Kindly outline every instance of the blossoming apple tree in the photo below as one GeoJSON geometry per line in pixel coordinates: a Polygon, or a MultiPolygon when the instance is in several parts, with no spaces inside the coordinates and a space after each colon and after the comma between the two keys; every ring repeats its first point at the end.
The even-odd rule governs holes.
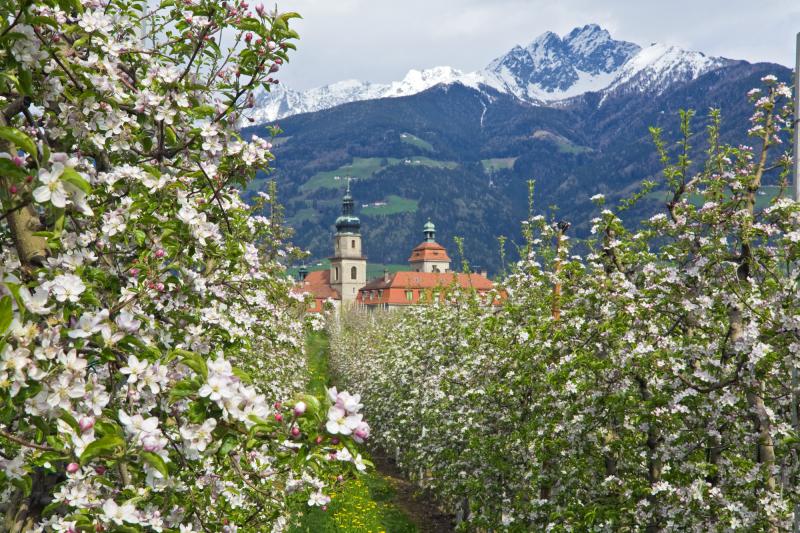
{"type": "Polygon", "coordinates": [[[238,193],[272,158],[269,138],[244,139],[238,132],[257,87],[269,87],[298,35],[288,26],[296,14],[253,9],[243,0],[13,0],[0,3],[0,529],[6,531],[219,531],[282,529],[293,502],[326,505],[326,484],[365,465],[352,444],[369,435],[358,398],[334,390],[328,399],[304,395],[303,324],[278,257],[290,253],[277,217],[261,216],[275,200],[265,193],[249,206],[238,193]]]}
{"type": "Polygon", "coordinates": [[[710,113],[706,145],[699,161],[692,161],[690,112],[682,113],[683,137],[672,145],[653,129],[666,180],[659,194],[650,182],[639,195],[614,209],[604,208],[593,222],[593,238],[571,251],[565,227],[535,215],[525,222],[523,257],[503,284],[509,299],[497,313],[468,296],[385,318],[353,319],[333,327],[334,365],[344,383],[362,392],[376,439],[422,485],[433,491],[447,508],[461,518],[463,529],[530,531],[790,531],[798,519],[798,489],[800,305],[799,291],[800,208],[783,193],[791,160],[780,148],[791,125],[790,90],[771,76],[749,95],[756,107],[748,130],[754,146],[729,146],[719,140],[720,113],[710,113]],[[664,210],[630,231],[620,219],[633,202],[656,194],[665,195],[664,210]],[[768,182],[779,195],[761,196],[768,182]]]}

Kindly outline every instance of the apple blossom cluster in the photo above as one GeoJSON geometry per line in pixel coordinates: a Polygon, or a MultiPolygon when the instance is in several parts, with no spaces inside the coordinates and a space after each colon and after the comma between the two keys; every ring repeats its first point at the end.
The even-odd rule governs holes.
{"type": "Polygon", "coordinates": [[[660,129],[651,130],[662,161],[666,209],[635,227],[622,216],[657,185],[645,182],[642,192],[617,207],[596,196],[599,214],[592,222],[591,238],[572,248],[562,225],[532,213],[522,226],[526,241],[519,260],[502,284],[509,297],[498,311],[487,311],[468,293],[448,304],[437,302],[389,316],[350,316],[329,326],[332,342],[332,367],[343,385],[357,392],[367,407],[374,441],[392,455],[409,476],[436,496],[443,509],[457,517],[463,530],[521,531],[790,531],[798,528],[800,497],[800,421],[800,359],[800,207],[784,193],[792,159],[782,152],[792,124],[791,91],[774,77],[766,77],[761,88],[750,93],[756,111],[748,127],[753,146],[726,145],[720,138],[721,113],[711,110],[707,143],[699,150],[692,147],[691,112],[681,112],[681,136],[674,149],[660,129]]]}
{"type": "MultiPolygon", "coordinates": [[[[307,325],[280,259],[299,253],[287,243],[273,191],[246,198],[242,193],[258,171],[268,172],[273,157],[269,138],[242,135],[238,128],[258,87],[269,88],[298,35],[288,25],[297,15],[252,7],[242,0],[188,0],[144,3],[134,0],[23,0],[0,3],[0,531],[279,531],[285,529],[296,506],[325,501],[332,482],[365,467],[354,445],[368,436],[369,427],[355,411],[358,422],[349,432],[328,433],[326,412],[339,401],[303,395],[308,377],[303,346],[307,325]]],[[[342,391],[342,401],[352,408],[351,397],[342,391]]]]}

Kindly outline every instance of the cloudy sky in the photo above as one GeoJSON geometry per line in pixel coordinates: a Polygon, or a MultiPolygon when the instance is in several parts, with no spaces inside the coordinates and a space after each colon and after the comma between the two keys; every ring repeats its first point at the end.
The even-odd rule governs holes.
{"type": "Polygon", "coordinates": [[[466,71],[478,69],[516,44],[526,44],[548,29],[562,35],[577,26],[595,22],[609,30],[614,38],[632,41],[642,45],[660,42],[731,58],[794,64],[795,35],[800,29],[800,3],[796,0],[281,0],[278,4],[279,11],[299,11],[305,18],[293,25],[302,36],[291,62],[282,71],[281,82],[295,89],[304,89],[351,78],[379,82],[400,80],[409,69],[447,65],[466,71]]]}

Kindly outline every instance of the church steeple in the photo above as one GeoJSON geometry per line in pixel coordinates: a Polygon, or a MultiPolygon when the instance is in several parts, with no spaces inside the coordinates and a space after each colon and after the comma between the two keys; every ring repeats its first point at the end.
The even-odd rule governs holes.
{"type": "Polygon", "coordinates": [[[346,191],[342,199],[342,215],[336,219],[336,225],[337,233],[360,233],[360,219],[354,215],[354,202],[350,190],[350,181],[348,180],[346,191]]]}
{"type": "Polygon", "coordinates": [[[334,238],[334,256],[330,258],[331,267],[330,280],[331,287],[339,293],[342,303],[348,305],[355,302],[359,289],[366,284],[366,259],[362,253],[360,226],[360,219],[354,215],[354,202],[350,189],[350,184],[348,179],[347,189],[342,199],[342,214],[336,220],[336,234],[334,238]]]}
{"type": "Polygon", "coordinates": [[[425,238],[425,242],[435,242],[435,232],[436,234],[435,226],[429,218],[427,222],[423,227],[423,231],[425,238]]]}

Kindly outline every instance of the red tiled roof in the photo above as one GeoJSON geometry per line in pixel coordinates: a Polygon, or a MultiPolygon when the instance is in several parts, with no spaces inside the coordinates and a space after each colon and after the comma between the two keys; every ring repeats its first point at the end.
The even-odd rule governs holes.
{"type": "Polygon", "coordinates": [[[313,294],[315,298],[324,299],[330,298],[338,300],[340,297],[338,291],[331,287],[330,280],[330,270],[324,270],[309,272],[305,279],[293,288],[293,292],[298,293],[309,293],[313,294]]]}
{"type": "Polygon", "coordinates": [[[445,248],[436,242],[430,242],[424,241],[412,250],[412,254],[407,261],[411,262],[427,260],[446,261],[450,262],[450,259],[447,255],[445,248]]]}
{"type": "Polygon", "coordinates": [[[464,288],[472,287],[477,290],[491,290],[494,286],[493,282],[484,276],[477,274],[449,273],[434,273],[402,271],[390,275],[388,282],[382,277],[371,281],[364,286],[361,291],[392,288],[405,289],[430,289],[440,287],[445,288],[451,285],[455,279],[457,284],[464,288]]]}

